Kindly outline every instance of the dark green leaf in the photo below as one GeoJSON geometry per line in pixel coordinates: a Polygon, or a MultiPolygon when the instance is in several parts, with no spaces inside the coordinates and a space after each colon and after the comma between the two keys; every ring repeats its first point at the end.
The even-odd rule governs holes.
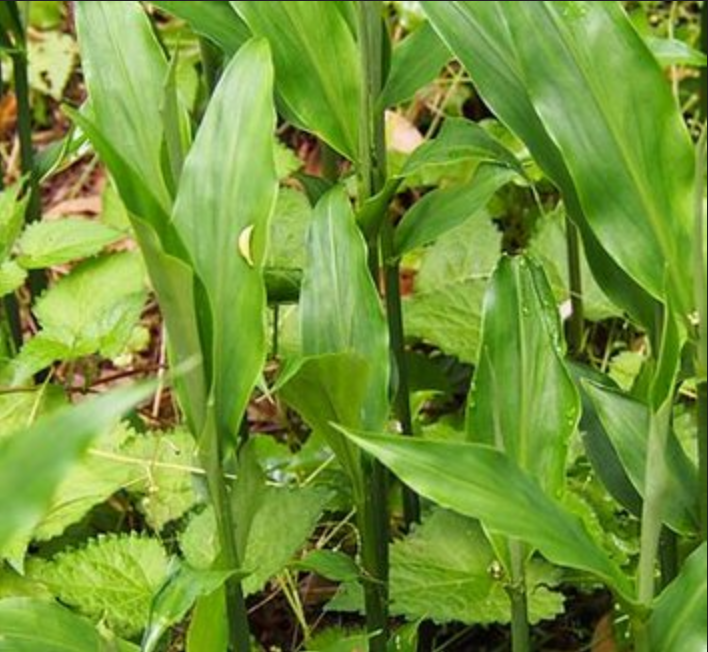
{"type": "Polygon", "coordinates": [[[214,0],[201,0],[197,2],[191,1],[153,0],[152,4],[186,21],[194,32],[209,39],[223,50],[227,56],[232,56],[250,37],[249,29],[226,2],[214,0]]]}
{"type": "Polygon", "coordinates": [[[591,537],[579,518],[569,513],[554,499],[545,494],[538,482],[522,470],[502,452],[479,444],[440,442],[351,432],[341,428],[343,432],[366,451],[375,456],[421,495],[447,508],[480,520],[492,532],[523,541],[537,549],[552,562],[592,573],[607,582],[629,602],[633,601],[631,583],[591,537]]]}
{"type": "Polygon", "coordinates": [[[315,2],[296,0],[260,2],[238,1],[230,2],[255,35],[267,37],[272,48],[276,72],[276,88],[286,116],[298,126],[317,135],[350,160],[355,158],[358,146],[358,113],[361,78],[358,51],[354,37],[339,7],[333,2],[315,2]]]}

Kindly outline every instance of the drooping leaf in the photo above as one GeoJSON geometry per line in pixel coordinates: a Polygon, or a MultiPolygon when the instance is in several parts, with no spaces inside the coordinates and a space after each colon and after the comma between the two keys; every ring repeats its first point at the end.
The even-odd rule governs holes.
{"type": "Polygon", "coordinates": [[[468,398],[467,431],[471,440],[495,446],[504,451],[523,469],[535,477],[549,495],[559,495],[564,485],[568,444],[580,417],[579,396],[562,359],[560,324],[554,299],[542,268],[529,257],[505,257],[501,259],[488,287],[484,301],[482,342],[472,390],[468,398]]]}
{"type": "Polygon", "coordinates": [[[26,269],[35,269],[49,267],[92,256],[102,251],[104,247],[121,239],[123,234],[98,222],[79,218],[67,218],[59,220],[37,222],[28,226],[22,234],[17,243],[17,262],[26,269]]]}
{"type": "Polygon", "coordinates": [[[33,558],[28,565],[29,576],[43,583],[64,603],[72,606],[95,621],[104,620],[114,632],[127,637],[132,637],[141,632],[148,622],[152,597],[165,581],[167,574],[168,562],[164,547],[155,539],[132,534],[128,535],[101,535],[83,548],[60,553],[50,560],[33,558]]]}
{"type": "Polygon", "coordinates": [[[0,262],[4,262],[9,255],[17,238],[20,234],[24,223],[24,219],[28,198],[27,194],[21,199],[22,183],[16,183],[0,192],[0,262]]]}
{"type": "MultiPolygon", "coordinates": [[[[645,495],[645,477],[650,434],[649,435],[651,412],[647,405],[616,390],[586,382],[584,388],[592,401],[603,427],[623,465],[624,469],[640,497],[645,495]]],[[[698,491],[696,467],[689,460],[674,434],[670,431],[664,458],[667,468],[663,515],[667,525],[681,533],[693,533],[697,526],[697,519],[695,497],[698,491]]]]}
{"type": "Polygon", "coordinates": [[[30,428],[0,443],[0,512],[4,515],[0,522],[0,551],[4,550],[5,545],[17,536],[27,534],[43,516],[58,485],[90,444],[93,439],[106,430],[126,411],[147,397],[149,390],[145,385],[117,391],[77,406],[68,407],[40,420],[30,428]]]}
{"type": "Polygon", "coordinates": [[[308,237],[308,259],[301,290],[300,311],[303,354],[309,356],[346,352],[356,354],[366,361],[370,369],[364,402],[358,407],[362,412],[362,424],[377,424],[381,429],[388,416],[389,360],[388,347],[388,331],[379,297],[368,270],[366,245],[358,228],[348,199],[341,188],[336,188],[322,198],[315,209],[308,237]]]}
{"type": "Polygon", "coordinates": [[[161,639],[170,627],[180,622],[198,599],[210,595],[221,588],[233,573],[229,571],[211,570],[196,570],[184,564],[180,564],[177,569],[167,580],[155,596],[152,603],[149,622],[143,636],[142,647],[142,652],[153,652],[157,647],[161,639]]]}
{"type": "Polygon", "coordinates": [[[361,77],[358,51],[354,37],[336,2],[313,2],[288,0],[256,3],[239,1],[230,2],[255,35],[266,37],[271,45],[276,71],[276,89],[285,114],[294,124],[317,135],[350,160],[355,158],[358,145],[358,112],[361,77]]]}
{"type": "Polygon", "coordinates": [[[138,652],[138,647],[125,641],[104,638],[91,623],[58,604],[26,598],[0,599],[0,651],[5,652],[89,652],[109,652],[113,650],[120,652],[138,652]]]}
{"type": "Polygon", "coordinates": [[[65,88],[71,76],[77,61],[77,50],[75,41],[70,35],[58,30],[44,32],[41,39],[29,39],[28,44],[28,75],[30,87],[35,91],[48,96],[58,102],[62,100],[65,88]]]}
{"type": "Polygon", "coordinates": [[[630,582],[591,537],[579,518],[567,512],[556,500],[545,493],[538,482],[521,469],[504,453],[481,444],[442,442],[350,432],[342,428],[343,432],[365,450],[377,458],[420,494],[447,508],[479,520],[492,532],[523,541],[537,549],[552,562],[592,573],[605,581],[632,603],[633,597],[630,582]]]}
{"type": "Polygon", "coordinates": [[[314,572],[323,577],[333,581],[342,582],[353,582],[359,579],[361,572],[359,567],[351,557],[343,552],[324,549],[316,549],[309,553],[304,559],[297,563],[296,567],[299,569],[314,572]]]}
{"type": "MultiPolygon", "coordinates": [[[[81,1],[76,3],[76,21],[84,76],[89,95],[91,118],[100,136],[117,151],[128,166],[135,170],[150,190],[159,205],[166,214],[170,213],[171,199],[164,177],[161,156],[164,134],[160,112],[164,84],[168,71],[165,55],[139,2],[130,0],[119,6],[112,2],[100,0],[96,1],[81,1]]],[[[111,169],[119,184],[122,180],[115,170],[111,169]]],[[[145,219],[151,219],[152,215],[140,215],[145,219]]],[[[89,137],[96,144],[91,133],[89,137]]]]}
{"type": "Polygon", "coordinates": [[[438,136],[417,148],[406,162],[399,176],[411,176],[430,166],[448,165],[453,162],[472,160],[500,165],[516,171],[523,178],[524,172],[519,160],[503,145],[478,124],[469,120],[457,118],[447,118],[438,136]]]}
{"type": "Polygon", "coordinates": [[[390,70],[379,100],[379,105],[384,108],[399,104],[413,97],[418,90],[434,80],[451,56],[449,51],[439,38],[428,22],[424,22],[421,26],[408,36],[393,50],[390,70]]]}
{"type": "Polygon", "coordinates": [[[233,9],[226,2],[213,0],[200,1],[199,3],[167,0],[153,0],[152,4],[186,21],[195,33],[207,38],[222,49],[227,56],[232,56],[251,36],[248,28],[233,9]]]}
{"type": "Polygon", "coordinates": [[[579,199],[588,222],[604,247],[638,283],[658,299],[666,297],[666,281],[680,311],[688,311],[692,304],[689,259],[685,254],[691,243],[692,209],[691,192],[694,176],[694,157],[688,134],[665,77],[640,36],[636,32],[618,4],[584,2],[566,6],[551,2],[524,2],[511,8],[502,3],[526,87],[544,125],[559,147],[578,192],[579,199]],[[644,113],[627,122],[628,108],[650,100],[652,115],[644,113]],[[666,173],[657,164],[658,160],[667,164],[666,173]],[[663,125],[661,131],[656,129],[657,120],[663,125]]]}
{"type": "Polygon", "coordinates": [[[688,652],[701,652],[706,649],[707,607],[706,556],[706,545],[704,542],[688,559],[683,566],[680,574],[662,593],[659,597],[649,623],[649,630],[652,649],[666,652],[677,650],[688,652]]]}
{"type": "Polygon", "coordinates": [[[485,165],[480,168],[471,181],[467,185],[436,189],[426,195],[406,213],[395,231],[394,249],[398,256],[431,242],[442,235],[463,224],[469,219],[486,215],[484,209],[497,191],[517,177],[517,173],[507,168],[491,165],[485,165]]]}
{"type": "MultiPolygon", "coordinates": [[[[430,2],[423,0],[422,5],[430,21],[470,74],[478,91],[490,108],[516,134],[523,140],[536,160],[544,171],[562,191],[571,216],[581,230],[588,259],[596,279],[611,299],[647,327],[652,325],[655,308],[650,297],[605,250],[589,226],[578,198],[577,190],[558,147],[547,131],[532,101],[515,52],[515,43],[509,31],[505,15],[508,6],[501,2],[430,2]]],[[[524,36],[529,42],[542,38],[542,32],[535,26],[524,36]]]]}
{"type": "Polygon", "coordinates": [[[248,399],[262,368],[266,352],[264,320],[266,297],[261,268],[266,246],[269,220],[276,200],[277,182],[273,160],[275,116],[272,97],[272,68],[267,42],[253,39],[240,49],[223,73],[185,163],[174,211],[174,224],[184,243],[206,297],[199,308],[207,367],[211,373],[211,386],[215,401],[218,431],[235,435],[248,399]],[[232,125],[227,131],[222,125],[232,125]]]}
{"type": "Polygon", "coordinates": [[[700,67],[705,67],[707,62],[706,54],[692,47],[682,40],[674,38],[666,38],[646,37],[645,41],[650,50],[659,63],[664,67],[680,65],[700,67]]]}

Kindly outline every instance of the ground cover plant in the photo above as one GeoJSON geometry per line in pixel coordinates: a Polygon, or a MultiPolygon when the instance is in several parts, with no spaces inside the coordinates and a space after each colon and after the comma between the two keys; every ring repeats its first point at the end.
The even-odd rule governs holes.
{"type": "Polygon", "coordinates": [[[391,650],[625,650],[675,652],[706,650],[707,427],[706,420],[706,6],[700,2],[342,2],[86,1],[0,3],[2,186],[0,203],[0,650],[328,651],[391,650]]]}

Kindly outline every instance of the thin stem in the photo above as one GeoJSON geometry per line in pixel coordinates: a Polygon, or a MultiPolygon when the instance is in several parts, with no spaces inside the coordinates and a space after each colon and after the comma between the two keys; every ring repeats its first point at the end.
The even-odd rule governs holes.
{"type": "MultiPolygon", "coordinates": [[[[708,71],[705,66],[701,69],[700,94],[700,108],[702,119],[705,120],[708,118],[708,71]]],[[[704,0],[702,8],[701,21],[701,36],[700,40],[701,48],[704,53],[708,54],[708,0],[704,0]]]]}
{"type": "Polygon", "coordinates": [[[530,641],[530,633],[528,619],[528,612],[525,571],[526,546],[521,542],[510,540],[509,546],[511,565],[511,581],[508,591],[511,603],[511,612],[512,652],[529,652],[531,648],[530,641]]]}
{"type": "MultiPolygon", "coordinates": [[[[390,343],[397,371],[397,380],[393,404],[395,417],[399,423],[403,436],[413,436],[413,428],[410,399],[404,329],[403,325],[399,262],[393,255],[393,226],[390,220],[386,220],[383,226],[381,242],[384,266],[385,294],[390,343]]],[[[417,494],[404,484],[402,490],[404,521],[407,528],[420,520],[420,503],[417,494]]]]}
{"type": "MultiPolygon", "coordinates": [[[[384,113],[376,108],[377,99],[383,86],[383,46],[384,42],[383,7],[381,0],[359,0],[356,5],[359,43],[363,81],[360,102],[358,170],[360,206],[384,187],[386,176],[386,154],[384,113]]],[[[386,652],[388,634],[388,523],[386,471],[377,460],[362,453],[362,467],[364,482],[357,508],[362,541],[362,562],[365,574],[363,585],[365,597],[366,620],[370,652],[386,652]]],[[[374,281],[378,286],[378,234],[374,232],[369,239],[369,266],[374,281]]]]}
{"type": "Polygon", "coordinates": [[[708,538],[708,430],[708,386],[705,381],[698,384],[697,390],[698,412],[697,428],[699,460],[699,499],[701,540],[705,542],[708,538]]]}
{"type": "MultiPolygon", "coordinates": [[[[212,406],[207,422],[206,430],[203,437],[204,447],[202,451],[203,463],[206,470],[210,496],[214,507],[221,550],[222,562],[227,570],[240,570],[240,561],[228,484],[225,475],[222,443],[223,439],[216,426],[212,406]]],[[[230,649],[234,652],[250,652],[250,637],[247,611],[241,583],[237,577],[233,577],[226,581],[225,587],[230,649]]]]}
{"type": "Polygon", "coordinates": [[[580,245],[578,228],[571,219],[567,216],[566,223],[567,251],[571,308],[571,314],[568,324],[568,342],[571,356],[576,357],[581,353],[583,345],[584,323],[584,311],[582,295],[582,277],[580,259],[580,245]]]}

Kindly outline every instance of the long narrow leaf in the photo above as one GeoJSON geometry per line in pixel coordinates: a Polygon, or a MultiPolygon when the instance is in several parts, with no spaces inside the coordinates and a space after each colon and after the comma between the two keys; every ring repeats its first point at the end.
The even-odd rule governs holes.
{"type": "Polygon", "coordinates": [[[216,407],[218,429],[235,435],[251,392],[261,371],[266,356],[265,323],[266,298],[262,270],[269,220],[276,201],[277,179],[273,157],[275,118],[272,95],[273,72],[268,45],[264,40],[256,39],[243,46],[227,67],[212,98],[191,150],[185,162],[173,217],[174,224],[182,239],[203,289],[204,297],[198,295],[203,343],[216,407]]]}

